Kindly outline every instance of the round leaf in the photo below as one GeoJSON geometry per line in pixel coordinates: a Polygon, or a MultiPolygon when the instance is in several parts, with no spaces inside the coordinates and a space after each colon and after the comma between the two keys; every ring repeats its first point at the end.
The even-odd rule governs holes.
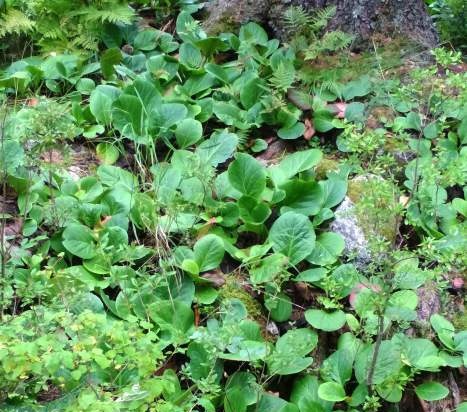
{"type": "Polygon", "coordinates": [[[346,397],[345,391],[343,387],[339,384],[335,382],[325,382],[319,386],[318,391],[318,395],[321,399],[332,402],[336,402],[343,401],[346,397]]]}
{"type": "Polygon", "coordinates": [[[232,186],[243,194],[257,199],[263,192],[266,187],[266,173],[264,167],[254,158],[248,154],[240,153],[230,165],[228,169],[228,177],[232,186]]]}
{"type": "Polygon", "coordinates": [[[192,145],[198,141],[202,136],[202,125],[199,121],[192,119],[183,119],[177,126],[175,133],[177,143],[181,149],[188,147],[192,145]]]}
{"type": "Polygon", "coordinates": [[[94,238],[92,233],[90,229],[83,225],[77,224],[70,224],[64,231],[62,236],[63,238],[63,245],[70,253],[83,259],[92,259],[96,254],[95,249],[94,238]]]}
{"type": "Polygon", "coordinates": [[[342,310],[338,310],[331,312],[326,312],[322,310],[314,309],[310,309],[305,312],[305,317],[308,323],[314,327],[314,328],[326,331],[334,331],[340,329],[345,324],[346,320],[345,314],[342,310]]]}
{"type": "Polygon", "coordinates": [[[210,234],[200,239],[194,246],[194,252],[195,260],[198,265],[200,273],[202,272],[217,268],[221,262],[223,258],[225,250],[223,240],[216,235],[210,234]]]}
{"type": "Polygon", "coordinates": [[[435,401],[443,399],[449,394],[449,389],[443,385],[437,382],[426,382],[416,387],[415,391],[418,397],[424,400],[429,401],[435,401]]]}
{"type": "Polygon", "coordinates": [[[119,152],[117,148],[113,145],[109,143],[99,143],[96,148],[96,154],[98,158],[102,163],[110,165],[114,163],[118,160],[119,156],[119,152]]]}
{"type": "Polygon", "coordinates": [[[288,257],[291,264],[295,265],[305,259],[313,249],[315,245],[315,234],[312,226],[308,218],[304,215],[293,212],[287,212],[277,219],[272,226],[269,235],[269,239],[275,252],[280,253],[288,257]]]}

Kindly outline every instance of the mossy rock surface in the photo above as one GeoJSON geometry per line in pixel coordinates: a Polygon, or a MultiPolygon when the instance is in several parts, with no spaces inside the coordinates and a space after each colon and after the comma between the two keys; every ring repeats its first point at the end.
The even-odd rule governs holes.
{"type": "Polygon", "coordinates": [[[374,176],[359,176],[349,182],[348,195],[349,199],[355,204],[355,211],[356,217],[367,237],[374,236],[380,237],[390,242],[394,242],[398,227],[398,191],[395,185],[388,181],[374,176]]]}
{"type": "Polygon", "coordinates": [[[246,309],[248,313],[249,317],[255,320],[260,320],[262,317],[262,309],[260,304],[246,291],[242,285],[242,280],[235,276],[230,276],[226,278],[226,282],[219,290],[219,296],[221,301],[225,301],[231,299],[237,299],[242,302],[246,309]]]}
{"type": "Polygon", "coordinates": [[[336,218],[331,225],[331,230],[342,235],[345,241],[345,255],[355,259],[356,266],[365,266],[377,255],[381,254],[381,245],[386,245],[386,249],[394,243],[398,229],[399,215],[398,217],[399,206],[397,201],[398,193],[396,186],[392,183],[379,177],[371,175],[363,175],[350,180],[347,196],[343,202],[335,211],[336,218]]]}
{"type": "Polygon", "coordinates": [[[321,180],[325,179],[328,172],[337,171],[339,170],[340,166],[339,161],[331,158],[324,157],[318,164],[316,167],[315,172],[317,180],[321,180]]]}

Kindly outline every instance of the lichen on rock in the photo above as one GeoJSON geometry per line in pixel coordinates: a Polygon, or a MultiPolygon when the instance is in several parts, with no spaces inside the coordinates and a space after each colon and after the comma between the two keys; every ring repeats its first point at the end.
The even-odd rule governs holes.
{"type": "Polygon", "coordinates": [[[364,175],[355,178],[349,182],[349,187],[347,196],[335,212],[335,219],[330,225],[331,230],[342,235],[345,241],[345,255],[354,259],[357,266],[365,266],[376,256],[380,256],[383,252],[381,245],[388,247],[394,243],[398,227],[398,211],[397,194],[396,187],[390,182],[374,175],[364,175]]]}

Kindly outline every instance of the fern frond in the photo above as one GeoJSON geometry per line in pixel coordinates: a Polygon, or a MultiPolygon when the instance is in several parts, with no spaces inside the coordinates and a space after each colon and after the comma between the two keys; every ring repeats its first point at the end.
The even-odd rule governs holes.
{"type": "Polygon", "coordinates": [[[237,130],[236,132],[238,139],[238,145],[241,146],[245,146],[248,141],[249,137],[249,136],[246,130],[237,130]]]}
{"type": "Polygon", "coordinates": [[[262,97],[260,100],[263,107],[262,113],[265,114],[271,113],[279,109],[283,109],[283,108],[287,107],[287,103],[282,95],[276,94],[270,94],[262,97]]]}
{"type": "Polygon", "coordinates": [[[324,52],[333,52],[341,50],[349,46],[353,40],[355,36],[339,31],[332,31],[324,34],[322,38],[311,44],[304,52],[304,56],[305,60],[315,60],[318,56],[324,52]]]}
{"type": "Polygon", "coordinates": [[[285,11],[283,19],[284,19],[284,26],[287,30],[291,37],[301,33],[308,31],[309,27],[313,21],[311,15],[300,6],[291,6],[285,11]]]}
{"type": "Polygon", "coordinates": [[[313,32],[317,33],[326,27],[336,12],[336,6],[330,6],[316,11],[311,20],[311,24],[313,32]]]}
{"type": "Polygon", "coordinates": [[[341,92],[341,89],[338,84],[336,79],[330,79],[322,82],[321,87],[322,90],[326,90],[336,95],[336,96],[340,96],[341,92]]]}
{"type": "Polygon", "coordinates": [[[34,29],[34,22],[27,17],[24,13],[19,10],[13,9],[8,9],[5,14],[0,16],[0,38],[10,34],[20,34],[29,32],[34,29]]]}
{"type": "Polygon", "coordinates": [[[63,30],[60,24],[61,23],[54,19],[47,19],[39,22],[37,26],[37,30],[43,38],[54,40],[65,37],[63,30]]]}
{"type": "Polygon", "coordinates": [[[135,16],[134,11],[129,6],[123,5],[116,5],[111,8],[105,9],[99,9],[92,6],[84,8],[75,13],[71,15],[82,16],[85,21],[93,22],[112,23],[125,23],[130,24],[133,20],[135,16]]]}
{"type": "Polygon", "coordinates": [[[285,91],[291,87],[295,80],[296,76],[295,68],[290,64],[284,64],[284,62],[281,62],[269,80],[270,85],[276,89],[281,91],[285,91]]]}
{"type": "Polygon", "coordinates": [[[73,39],[72,43],[74,47],[78,49],[82,48],[88,50],[97,50],[98,48],[98,36],[94,33],[87,33],[83,31],[82,33],[73,39]]]}
{"type": "Polygon", "coordinates": [[[333,31],[325,33],[321,40],[321,48],[326,51],[336,51],[341,50],[349,46],[355,37],[345,32],[335,30],[337,31],[333,31]]]}

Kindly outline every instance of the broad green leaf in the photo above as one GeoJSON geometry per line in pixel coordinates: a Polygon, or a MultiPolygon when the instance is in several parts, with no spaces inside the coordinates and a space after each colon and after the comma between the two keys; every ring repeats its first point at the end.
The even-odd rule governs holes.
{"type": "Polygon", "coordinates": [[[275,252],[280,253],[288,257],[291,264],[295,265],[305,259],[311,252],[315,245],[315,234],[312,226],[308,218],[304,215],[293,212],[287,212],[278,218],[271,227],[269,235],[269,239],[275,252]]]}
{"type": "Polygon", "coordinates": [[[356,97],[361,97],[366,95],[370,93],[371,89],[371,84],[369,76],[365,75],[358,79],[347,83],[344,88],[342,92],[343,98],[348,101],[356,97]]]}
{"type": "Polygon", "coordinates": [[[460,214],[465,217],[467,217],[467,200],[466,200],[459,198],[454,198],[452,201],[452,205],[455,210],[460,214]]]}
{"type": "Polygon", "coordinates": [[[291,395],[290,397],[291,401],[299,407],[300,412],[329,412],[332,410],[333,402],[329,402],[322,399],[318,395],[318,390],[320,383],[317,377],[312,375],[305,375],[294,382],[291,395]]]}
{"type": "Polygon", "coordinates": [[[314,269],[309,269],[303,272],[299,273],[295,279],[294,278],[295,281],[312,282],[316,282],[320,280],[325,276],[328,271],[327,269],[323,268],[312,268],[314,269]]]}
{"type": "Polygon", "coordinates": [[[265,307],[269,310],[272,320],[279,322],[284,322],[289,319],[292,313],[292,302],[289,296],[283,293],[279,293],[277,296],[269,297],[265,299],[265,307]]]}
{"type": "Polygon", "coordinates": [[[359,102],[353,102],[349,104],[348,104],[345,109],[345,119],[349,121],[350,122],[363,122],[365,119],[364,113],[365,109],[365,105],[363,103],[359,102]]]}
{"type": "Polygon", "coordinates": [[[303,135],[305,131],[305,126],[302,122],[298,122],[293,125],[294,126],[279,129],[277,133],[280,138],[282,139],[289,140],[296,139],[303,135]]]}
{"type": "Polygon", "coordinates": [[[440,341],[450,349],[454,349],[454,339],[453,341],[455,329],[451,322],[450,322],[439,314],[435,314],[431,316],[430,321],[431,325],[436,332],[440,341]]]}
{"type": "Polygon", "coordinates": [[[267,359],[268,369],[271,374],[286,375],[295,374],[300,372],[310,366],[313,361],[312,357],[305,357],[315,348],[318,341],[316,333],[306,328],[302,328],[289,331],[279,338],[276,343],[274,351],[267,359]]]}
{"type": "Polygon", "coordinates": [[[299,173],[310,169],[318,164],[322,158],[322,152],[317,149],[312,149],[296,152],[285,156],[278,165],[270,167],[268,170],[270,176],[275,185],[279,186],[285,183],[289,179],[299,173]]]}
{"type": "Polygon", "coordinates": [[[305,312],[305,318],[310,325],[317,329],[328,331],[334,331],[339,329],[343,327],[346,321],[345,313],[341,310],[337,310],[332,312],[327,312],[323,310],[315,309],[310,309],[305,312]]]}
{"type": "Polygon", "coordinates": [[[460,141],[462,144],[466,144],[467,142],[467,116],[464,116],[458,127],[458,134],[460,141]]]}
{"type": "Polygon", "coordinates": [[[24,151],[22,147],[17,141],[8,140],[4,142],[3,141],[0,150],[0,169],[3,173],[14,174],[16,168],[22,164],[24,157],[24,151]]]}
{"type": "Polygon", "coordinates": [[[233,156],[238,143],[238,137],[236,134],[228,133],[225,129],[224,131],[213,133],[210,138],[204,141],[197,147],[196,151],[202,162],[210,165],[216,167],[221,163],[225,162],[228,159],[233,156]]]}
{"type": "Polygon", "coordinates": [[[150,51],[155,49],[157,45],[157,39],[159,35],[158,31],[154,29],[146,29],[139,32],[134,39],[133,43],[134,47],[140,50],[145,51],[150,51]]]}
{"type": "Polygon", "coordinates": [[[96,147],[96,154],[98,158],[102,163],[110,165],[115,163],[118,159],[119,157],[119,152],[117,147],[110,143],[99,143],[96,147]]]}
{"type": "Polygon", "coordinates": [[[83,267],[90,272],[94,274],[105,275],[110,273],[111,267],[111,261],[105,256],[100,254],[89,260],[83,260],[83,267]]]}
{"type": "Polygon", "coordinates": [[[309,354],[315,348],[318,343],[318,336],[315,331],[308,328],[291,329],[283,335],[277,340],[276,345],[276,350],[280,351],[280,352],[293,354],[299,356],[305,356],[309,354]]]}
{"type": "Polygon", "coordinates": [[[200,67],[203,61],[202,55],[199,49],[190,43],[183,43],[179,49],[179,62],[191,68],[196,68],[200,67]]]}
{"type": "Polygon", "coordinates": [[[335,117],[333,113],[325,109],[321,109],[323,110],[318,110],[313,113],[313,125],[316,131],[325,133],[335,128],[336,127],[335,122],[335,117]]]}
{"type": "Polygon", "coordinates": [[[325,266],[336,262],[339,257],[343,251],[345,246],[345,242],[343,238],[340,234],[331,232],[325,232],[317,237],[315,247],[312,252],[307,258],[308,261],[316,265],[325,266]]]}
{"type": "Polygon", "coordinates": [[[259,265],[252,267],[249,271],[251,281],[256,284],[264,283],[272,281],[283,273],[288,263],[288,259],[283,255],[278,253],[274,253],[264,258],[260,261],[259,265]]]}
{"type": "Polygon", "coordinates": [[[229,389],[225,392],[224,403],[224,412],[247,412],[247,403],[244,397],[244,394],[241,389],[242,388],[234,387],[229,389]]]}
{"type": "Polygon", "coordinates": [[[182,149],[190,146],[194,144],[201,139],[203,130],[201,122],[193,119],[183,119],[177,126],[175,132],[176,139],[178,146],[182,149]]]}
{"type": "Polygon", "coordinates": [[[250,22],[240,28],[239,38],[241,42],[252,43],[250,44],[266,45],[268,41],[268,36],[265,30],[260,26],[254,22],[250,22]]]}
{"type": "Polygon", "coordinates": [[[130,191],[134,190],[138,187],[138,183],[136,177],[128,171],[118,167],[109,165],[103,165],[98,168],[97,173],[98,176],[103,185],[106,186],[115,188],[116,184],[120,184],[130,191]]]}
{"type": "Polygon", "coordinates": [[[142,103],[136,96],[125,94],[121,94],[114,102],[112,108],[112,118],[115,128],[126,137],[136,141],[140,139],[144,139],[147,135],[145,124],[145,116],[142,103]]]}
{"type": "Polygon", "coordinates": [[[67,226],[64,231],[62,235],[63,239],[63,245],[70,253],[83,259],[92,259],[96,254],[96,245],[94,242],[94,237],[92,231],[87,227],[83,225],[72,223],[67,226]]]}
{"type": "Polygon", "coordinates": [[[322,399],[328,401],[334,402],[338,402],[343,401],[346,397],[345,389],[339,384],[335,382],[325,382],[319,386],[318,391],[318,396],[322,399]]]}
{"type": "Polygon", "coordinates": [[[267,356],[268,352],[268,346],[263,342],[256,341],[250,340],[244,340],[239,343],[236,347],[234,352],[230,353],[224,353],[219,356],[222,359],[243,362],[249,362],[263,359],[267,356]]]}
{"type": "Polygon", "coordinates": [[[103,313],[105,312],[103,304],[99,297],[92,293],[83,293],[85,294],[80,294],[72,299],[70,303],[70,309],[72,313],[79,315],[85,311],[88,310],[95,313],[103,313]]]}
{"type": "Polygon", "coordinates": [[[254,408],[254,412],[300,412],[296,406],[288,402],[277,396],[263,392],[263,393],[258,403],[254,408]]]}
{"type": "Polygon", "coordinates": [[[195,259],[198,265],[200,273],[217,268],[220,264],[222,260],[225,252],[224,244],[221,238],[213,234],[209,234],[197,241],[194,247],[194,253],[195,259]]]}
{"type": "Polygon", "coordinates": [[[280,204],[282,214],[288,211],[292,211],[303,214],[307,216],[312,216],[317,214],[321,210],[321,206],[323,202],[323,191],[319,184],[313,181],[305,181],[297,179],[294,179],[279,187],[286,192],[285,199],[280,204]]]}
{"type": "Polygon", "coordinates": [[[222,66],[213,63],[209,63],[204,66],[205,70],[223,83],[229,83],[230,79],[229,80],[229,76],[226,71],[222,66]]]}
{"type": "Polygon", "coordinates": [[[179,338],[184,341],[188,339],[188,334],[194,325],[194,315],[190,306],[176,299],[174,300],[166,300],[157,302],[150,305],[147,310],[150,317],[161,329],[177,333],[179,338]]]}
{"type": "Polygon", "coordinates": [[[417,386],[415,389],[415,391],[418,397],[426,401],[431,401],[429,402],[440,400],[445,398],[449,393],[449,389],[443,385],[437,382],[431,381],[433,382],[426,382],[417,386]]]}
{"type": "Polygon", "coordinates": [[[238,201],[238,205],[240,217],[244,222],[254,224],[262,224],[268,219],[271,214],[271,210],[266,203],[256,201],[256,199],[249,196],[242,196],[238,201]]]}
{"type": "Polygon", "coordinates": [[[185,105],[180,103],[164,103],[159,107],[152,113],[153,117],[152,120],[154,125],[160,127],[164,129],[168,129],[177,124],[183,120],[187,117],[188,111],[185,105]]]}
{"type": "Polygon", "coordinates": [[[244,195],[254,198],[259,198],[266,187],[266,173],[264,168],[256,159],[249,155],[244,153],[239,153],[234,161],[229,166],[228,171],[228,175],[230,183],[233,187],[244,195]]]}
{"type": "Polygon", "coordinates": [[[332,208],[336,206],[342,202],[347,192],[348,185],[347,180],[334,176],[332,176],[326,180],[320,181],[319,184],[322,190],[323,194],[323,202],[321,206],[324,209],[328,208],[332,208]]]}
{"type": "Polygon", "coordinates": [[[215,358],[210,355],[207,349],[203,344],[199,342],[194,341],[189,344],[187,351],[187,354],[190,359],[188,366],[191,373],[194,379],[199,379],[206,378],[212,371],[215,366],[215,358]]]}
{"type": "Polygon", "coordinates": [[[274,354],[268,362],[268,366],[269,374],[274,375],[293,375],[301,372],[307,368],[310,367],[313,362],[313,357],[292,357],[282,353],[282,356],[275,356],[274,354]]]}
{"type": "Polygon", "coordinates": [[[112,76],[115,72],[114,66],[118,64],[122,61],[123,57],[121,52],[119,48],[112,48],[105,51],[101,57],[100,61],[102,73],[104,78],[107,79],[112,76]]]}
{"type": "Polygon", "coordinates": [[[191,259],[184,259],[181,264],[181,267],[184,271],[189,273],[193,275],[199,275],[200,270],[198,264],[195,260],[191,259]]]}
{"type": "Polygon", "coordinates": [[[327,358],[324,361],[321,368],[321,376],[323,380],[328,381],[334,381],[338,383],[343,386],[351,379],[353,368],[353,357],[351,351],[344,348],[341,348],[333,353],[327,358]]]}
{"type": "MultiPolygon", "coordinates": [[[[374,369],[372,382],[376,385],[383,383],[388,377],[393,376],[399,373],[402,366],[400,351],[399,347],[392,341],[388,340],[383,340],[379,348],[374,369]]],[[[357,354],[354,367],[357,380],[360,383],[366,383],[368,377],[369,369],[372,364],[375,345],[367,345],[357,354]]]]}
{"type": "Polygon", "coordinates": [[[427,126],[424,127],[423,132],[425,138],[430,139],[435,139],[438,135],[439,131],[437,121],[429,123],[427,126]]]}
{"type": "Polygon", "coordinates": [[[121,90],[116,87],[108,85],[98,85],[92,92],[90,98],[90,110],[93,115],[100,124],[109,125],[111,121],[112,104],[118,97],[121,93],[121,90]]]}
{"type": "Polygon", "coordinates": [[[214,287],[202,285],[198,285],[196,288],[196,294],[195,292],[196,299],[199,304],[209,305],[213,303],[217,298],[219,294],[219,293],[214,287]]]}
{"type": "Polygon", "coordinates": [[[244,399],[247,405],[252,405],[256,403],[259,397],[259,394],[262,389],[256,381],[256,377],[250,372],[236,372],[230,376],[225,387],[227,392],[232,389],[237,388],[242,392],[244,399]]]}

